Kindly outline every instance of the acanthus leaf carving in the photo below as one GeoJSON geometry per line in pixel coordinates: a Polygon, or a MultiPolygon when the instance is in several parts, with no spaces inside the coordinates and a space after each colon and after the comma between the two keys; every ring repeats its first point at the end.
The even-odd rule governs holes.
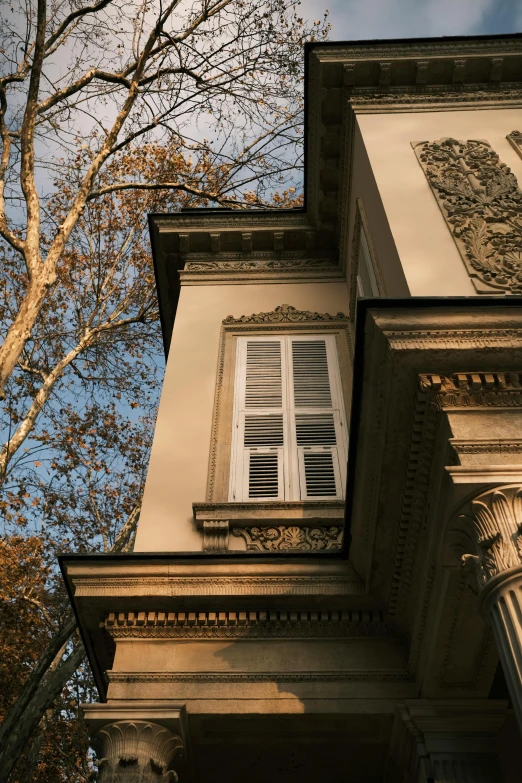
{"type": "Polygon", "coordinates": [[[487,141],[473,140],[459,141],[449,137],[433,142],[420,142],[413,145],[417,156],[476,288],[480,292],[496,291],[517,294],[522,293],[522,194],[515,176],[499,157],[487,141]]]}
{"type": "Polygon", "coordinates": [[[99,758],[99,783],[177,783],[179,777],[172,767],[175,757],[183,748],[183,743],[180,737],[159,724],[142,720],[122,720],[107,724],[94,735],[92,744],[99,758]]]}
{"type": "Polygon", "coordinates": [[[482,587],[492,578],[505,571],[522,565],[522,485],[509,485],[485,492],[469,502],[466,508],[458,516],[458,527],[466,536],[465,542],[459,541],[461,562],[466,565],[472,565],[475,569],[479,583],[482,587]]]}
{"type": "Polygon", "coordinates": [[[343,531],[342,526],[316,527],[284,526],[267,526],[265,527],[256,527],[234,528],[232,532],[234,536],[243,538],[247,546],[247,551],[288,551],[292,550],[313,551],[327,550],[326,551],[338,550],[342,547],[343,531]]]}
{"type": "Polygon", "coordinates": [[[309,311],[304,311],[287,304],[278,305],[273,311],[253,314],[249,316],[244,315],[237,318],[231,315],[223,320],[223,324],[260,323],[272,323],[291,322],[289,323],[312,321],[347,321],[350,319],[345,314],[340,312],[334,315],[309,311]]]}

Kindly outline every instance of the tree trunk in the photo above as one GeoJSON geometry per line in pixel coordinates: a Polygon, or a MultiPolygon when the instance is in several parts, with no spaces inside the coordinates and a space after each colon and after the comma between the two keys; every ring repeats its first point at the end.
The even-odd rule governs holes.
{"type": "Polygon", "coordinates": [[[21,717],[3,742],[0,751],[0,783],[8,783],[9,778],[42,718],[45,713],[62,691],[68,681],[86,656],[82,643],[78,641],[67,659],[56,669],[46,673],[33,697],[21,717]]]}

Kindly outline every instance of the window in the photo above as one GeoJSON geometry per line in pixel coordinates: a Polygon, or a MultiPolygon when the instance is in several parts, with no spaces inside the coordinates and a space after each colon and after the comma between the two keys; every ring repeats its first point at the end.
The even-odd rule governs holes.
{"type": "Polygon", "coordinates": [[[302,334],[281,336],[271,335],[238,337],[232,427],[232,440],[229,501],[294,500],[343,499],[347,453],[347,436],[335,335],[302,334]]]}
{"type": "Polygon", "coordinates": [[[362,224],[360,228],[357,264],[357,297],[374,297],[379,295],[379,289],[374,270],[366,234],[362,224]]]}

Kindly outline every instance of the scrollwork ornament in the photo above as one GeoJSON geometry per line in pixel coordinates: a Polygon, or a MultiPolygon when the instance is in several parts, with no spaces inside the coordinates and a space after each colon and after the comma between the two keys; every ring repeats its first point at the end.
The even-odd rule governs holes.
{"type": "Polygon", "coordinates": [[[448,137],[434,142],[414,143],[415,151],[478,292],[496,291],[517,294],[522,294],[522,194],[515,176],[486,141],[473,140],[459,141],[448,137]]]}
{"type": "Polygon", "coordinates": [[[309,311],[303,311],[287,304],[283,304],[274,308],[274,311],[258,313],[248,316],[244,315],[237,318],[231,315],[223,320],[223,324],[258,323],[276,323],[287,322],[292,323],[310,321],[345,321],[349,320],[345,314],[340,312],[334,315],[309,311]]]}
{"type": "Polygon", "coordinates": [[[250,527],[233,529],[233,535],[244,539],[247,545],[247,551],[280,551],[299,550],[304,551],[339,550],[342,545],[343,528],[338,526],[321,527],[273,526],[271,527],[250,527]]]}
{"type": "Polygon", "coordinates": [[[470,502],[464,512],[458,515],[458,527],[466,538],[458,543],[462,563],[475,569],[480,586],[488,583],[490,579],[509,569],[522,565],[522,485],[511,485],[485,492],[470,502]]]}

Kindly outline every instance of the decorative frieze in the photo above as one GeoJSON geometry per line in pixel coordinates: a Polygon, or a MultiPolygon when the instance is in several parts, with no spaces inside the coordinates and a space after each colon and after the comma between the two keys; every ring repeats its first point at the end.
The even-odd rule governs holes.
{"type": "Polygon", "coordinates": [[[522,157],[522,132],[518,130],[515,130],[506,136],[507,139],[519,155],[522,157]]]}
{"type": "Polygon", "coordinates": [[[196,638],[200,639],[223,638],[340,638],[386,636],[391,632],[391,628],[382,612],[376,611],[255,611],[178,612],[134,612],[109,614],[103,625],[112,638],[196,638]]]}
{"type": "Polygon", "coordinates": [[[522,371],[519,372],[488,372],[454,373],[447,375],[425,374],[419,375],[419,390],[431,394],[432,403],[440,410],[466,408],[522,408],[522,371]]]}
{"type": "Polygon", "coordinates": [[[279,259],[261,258],[222,260],[200,260],[187,262],[184,267],[184,271],[197,272],[250,271],[252,270],[261,271],[275,271],[298,270],[314,268],[336,268],[334,263],[329,259],[313,258],[304,258],[287,258],[279,259]]]}
{"type": "Polygon", "coordinates": [[[263,552],[278,551],[317,551],[322,550],[329,551],[340,550],[342,546],[343,526],[317,527],[303,527],[295,526],[278,526],[256,527],[234,528],[232,532],[234,536],[243,538],[247,546],[247,551],[259,551],[263,552]]]}
{"type": "Polygon", "coordinates": [[[279,323],[283,322],[298,323],[310,321],[349,321],[348,316],[340,312],[334,315],[309,311],[304,311],[287,304],[278,305],[273,311],[253,314],[249,316],[244,315],[237,318],[231,315],[223,320],[223,324],[262,323],[279,323]]]}
{"type": "Polygon", "coordinates": [[[143,720],[121,720],[106,725],[93,736],[92,745],[98,757],[98,780],[102,783],[176,783],[178,776],[173,767],[173,762],[176,755],[184,747],[181,738],[159,724],[143,720]]]}
{"type": "Polygon", "coordinates": [[[515,176],[486,141],[467,140],[461,142],[449,137],[433,142],[413,143],[415,151],[477,291],[481,293],[501,292],[515,294],[522,294],[522,195],[515,176]]]}

